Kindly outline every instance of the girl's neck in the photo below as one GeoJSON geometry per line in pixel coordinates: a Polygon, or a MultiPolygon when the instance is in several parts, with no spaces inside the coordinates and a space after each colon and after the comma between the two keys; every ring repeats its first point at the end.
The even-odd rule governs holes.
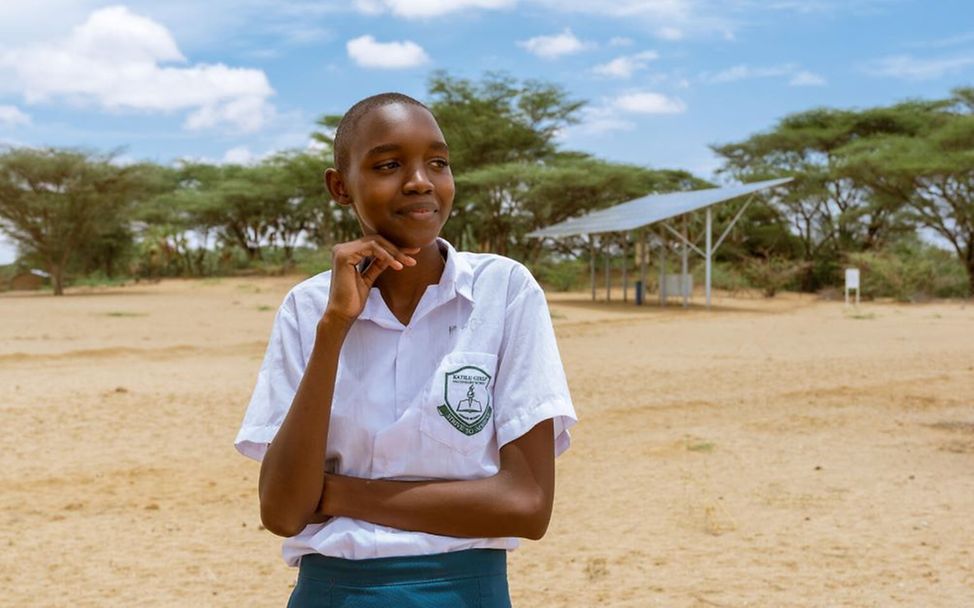
{"type": "Polygon", "coordinates": [[[411,256],[417,260],[416,266],[406,267],[399,271],[388,269],[377,278],[375,284],[390,310],[404,325],[408,324],[427,287],[439,282],[445,267],[444,253],[440,249],[438,241],[434,241],[411,256]]]}

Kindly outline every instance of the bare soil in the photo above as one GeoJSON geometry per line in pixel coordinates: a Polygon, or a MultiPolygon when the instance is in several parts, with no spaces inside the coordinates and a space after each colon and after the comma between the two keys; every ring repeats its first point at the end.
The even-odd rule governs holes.
{"type": "MultiPolygon", "coordinates": [[[[556,509],[546,538],[525,544],[510,556],[511,588],[515,606],[741,607],[746,606],[974,606],[974,308],[958,301],[910,305],[868,303],[857,309],[786,293],[772,300],[718,295],[714,311],[590,302],[585,294],[554,294],[551,308],[578,415],[572,448],[559,460],[556,509]]],[[[39,294],[0,294],[0,422],[6,436],[0,459],[0,606],[283,606],[296,573],[280,560],[279,539],[260,528],[256,495],[257,465],[236,454],[231,445],[255,379],[276,308],[296,278],[186,281],[70,292],[62,298],[39,294]]]]}

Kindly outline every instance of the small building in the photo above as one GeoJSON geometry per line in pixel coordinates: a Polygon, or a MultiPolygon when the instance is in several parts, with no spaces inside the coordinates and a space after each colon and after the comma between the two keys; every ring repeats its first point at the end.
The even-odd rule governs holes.
{"type": "Polygon", "coordinates": [[[49,274],[40,270],[32,269],[19,272],[12,277],[8,283],[8,289],[14,291],[29,291],[38,290],[49,280],[49,274]]]}

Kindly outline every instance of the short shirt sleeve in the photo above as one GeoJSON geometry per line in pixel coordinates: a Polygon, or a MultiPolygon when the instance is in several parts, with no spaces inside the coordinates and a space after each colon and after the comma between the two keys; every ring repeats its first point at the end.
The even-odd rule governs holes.
{"type": "Polygon", "coordinates": [[[570,439],[568,429],[577,422],[544,293],[538,284],[528,273],[525,285],[507,306],[503,341],[500,350],[494,392],[496,434],[498,446],[502,446],[518,438],[544,420],[554,419],[555,455],[559,455],[569,447],[570,439]]]}
{"type": "Polygon", "coordinates": [[[262,460],[271,441],[279,429],[287,413],[304,373],[305,363],[302,352],[298,327],[293,310],[293,302],[289,295],[276,315],[269,342],[245,416],[234,443],[237,450],[243,455],[258,461],[262,460]]]}

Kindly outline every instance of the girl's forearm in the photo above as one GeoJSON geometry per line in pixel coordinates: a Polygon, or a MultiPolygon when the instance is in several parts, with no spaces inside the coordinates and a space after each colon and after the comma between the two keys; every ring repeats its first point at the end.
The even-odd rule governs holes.
{"type": "Polygon", "coordinates": [[[350,324],[348,320],[331,318],[327,314],[319,323],[314,347],[301,381],[288,413],[262,461],[259,483],[259,492],[262,524],[270,531],[281,536],[292,536],[300,532],[312,517],[322,494],[329,422],[339,355],[350,324]]]}
{"type": "Polygon", "coordinates": [[[537,539],[544,535],[551,515],[554,493],[554,461],[553,422],[549,419],[538,424],[528,432],[500,449],[500,472],[490,477],[472,480],[442,481],[406,481],[372,480],[330,475],[325,476],[324,490],[317,515],[346,516],[400,529],[461,537],[498,537],[513,536],[537,539]]]}
{"type": "Polygon", "coordinates": [[[456,481],[404,481],[374,480],[328,475],[318,514],[349,517],[401,529],[458,537],[501,537],[514,536],[535,539],[541,538],[546,530],[551,511],[551,505],[541,485],[521,482],[513,473],[502,471],[493,476],[481,479],[456,481]]]}

